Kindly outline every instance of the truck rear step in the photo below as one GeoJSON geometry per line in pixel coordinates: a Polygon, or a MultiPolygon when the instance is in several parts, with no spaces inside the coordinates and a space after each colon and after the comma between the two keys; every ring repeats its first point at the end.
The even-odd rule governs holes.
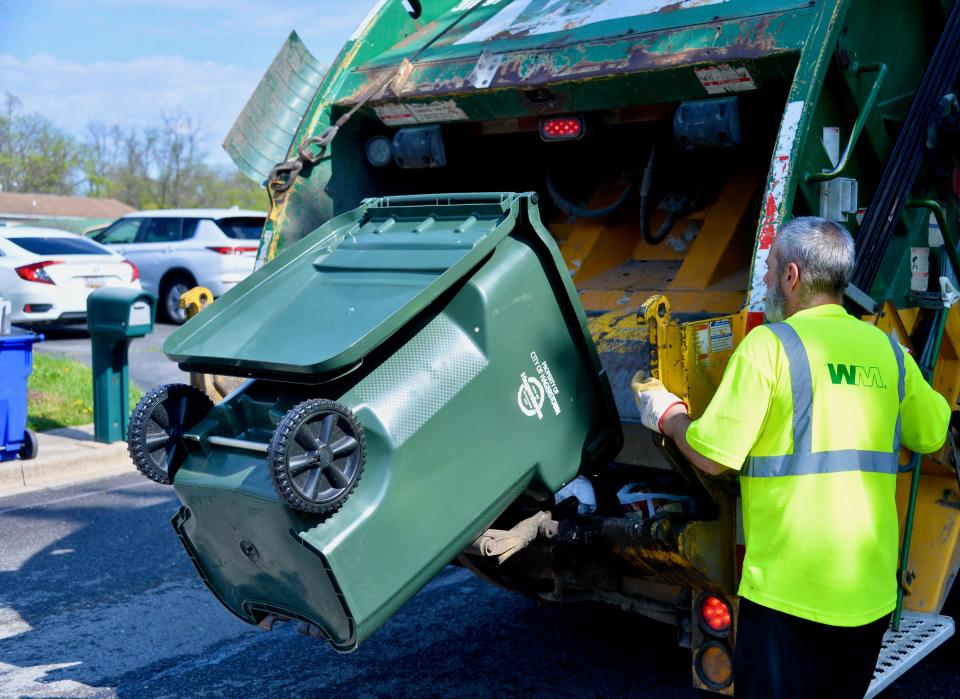
{"type": "Polygon", "coordinates": [[[870,699],[888,687],[898,678],[950,638],[955,633],[955,622],[951,617],[924,613],[913,612],[904,610],[900,630],[896,632],[889,628],[885,635],[874,676],[865,698],[870,699]]]}

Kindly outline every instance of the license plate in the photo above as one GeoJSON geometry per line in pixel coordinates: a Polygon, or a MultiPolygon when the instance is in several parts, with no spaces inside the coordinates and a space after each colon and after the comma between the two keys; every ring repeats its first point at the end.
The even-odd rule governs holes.
{"type": "Polygon", "coordinates": [[[101,287],[107,284],[108,277],[85,277],[84,280],[86,287],[90,289],[96,289],[101,287]]]}

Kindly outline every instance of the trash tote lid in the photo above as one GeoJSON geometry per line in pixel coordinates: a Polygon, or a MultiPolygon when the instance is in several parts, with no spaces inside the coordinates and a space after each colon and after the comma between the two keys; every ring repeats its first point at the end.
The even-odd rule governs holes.
{"type": "Polygon", "coordinates": [[[10,333],[6,334],[0,334],[0,351],[8,350],[11,351],[16,350],[31,349],[35,343],[44,341],[45,337],[41,334],[36,334],[30,331],[15,327],[12,327],[10,333]]]}
{"type": "Polygon", "coordinates": [[[365,200],[360,207],[330,220],[259,269],[172,334],[162,346],[166,355],[186,369],[319,378],[348,370],[477,265],[514,229],[524,195],[507,193],[398,196],[365,200]]]}

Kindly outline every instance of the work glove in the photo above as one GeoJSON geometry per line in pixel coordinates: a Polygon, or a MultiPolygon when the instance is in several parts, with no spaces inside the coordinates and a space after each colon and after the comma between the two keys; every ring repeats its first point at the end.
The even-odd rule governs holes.
{"type": "Polygon", "coordinates": [[[657,378],[647,378],[643,370],[638,370],[634,375],[631,381],[631,385],[643,425],[652,430],[662,434],[662,419],[669,409],[678,405],[682,406],[685,413],[689,414],[689,409],[685,402],[666,388],[657,378]]]}

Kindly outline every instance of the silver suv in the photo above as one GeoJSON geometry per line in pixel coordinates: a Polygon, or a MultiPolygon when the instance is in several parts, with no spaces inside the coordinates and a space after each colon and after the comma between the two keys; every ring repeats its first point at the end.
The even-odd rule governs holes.
{"type": "Polygon", "coordinates": [[[92,236],[97,242],[103,243],[133,262],[139,270],[143,288],[159,296],[158,313],[168,321],[179,324],[185,321],[184,311],[179,307],[180,295],[194,286],[208,287],[215,297],[222,295],[252,272],[266,213],[234,209],[172,209],[138,212],[126,215],[92,236]]]}

